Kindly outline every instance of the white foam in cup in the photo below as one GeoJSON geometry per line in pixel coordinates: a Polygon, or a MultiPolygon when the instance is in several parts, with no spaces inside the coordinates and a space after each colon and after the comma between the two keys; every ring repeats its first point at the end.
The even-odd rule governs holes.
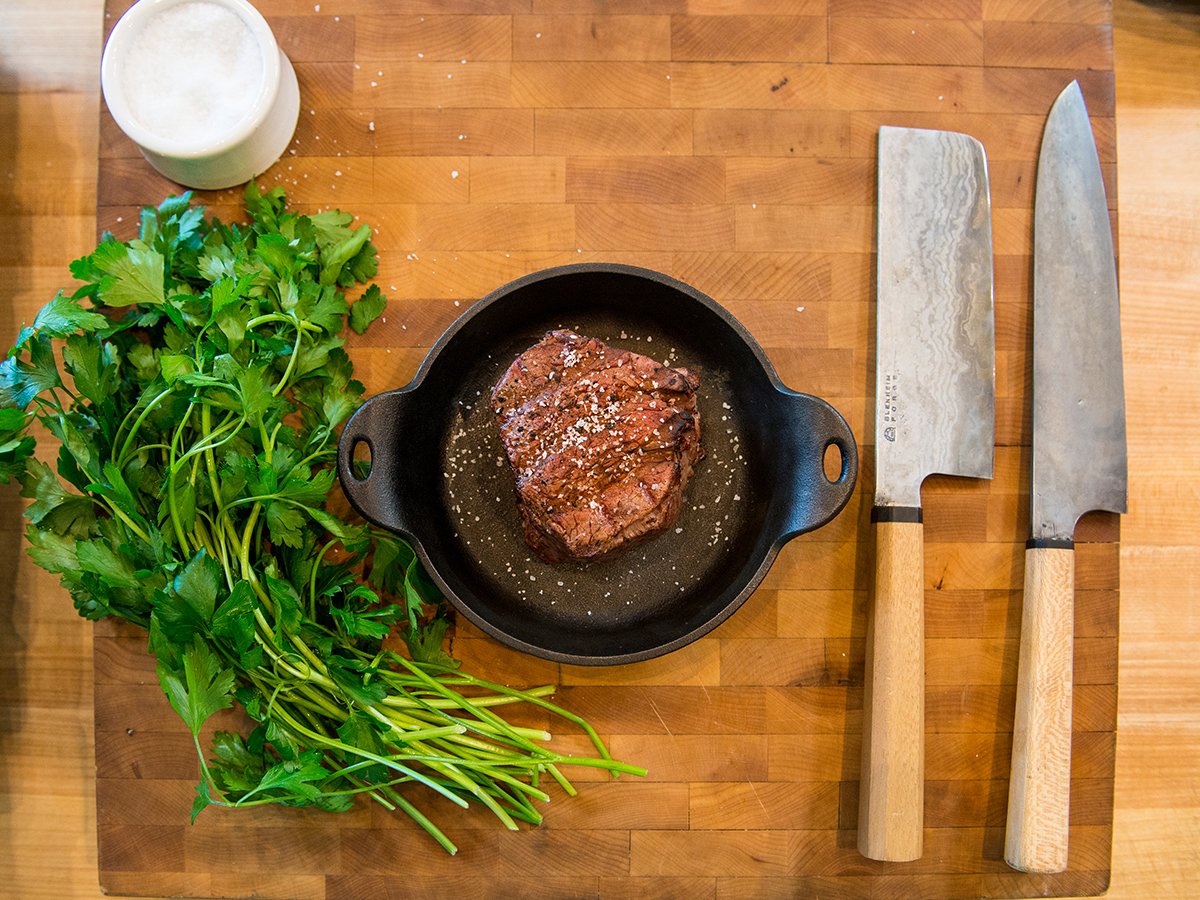
{"type": "Polygon", "coordinates": [[[101,84],[106,103],[117,124],[139,147],[144,156],[162,174],[188,188],[217,189],[240,184],[268,169],[284,152],[294,133],[299,111],[299,91],[292,66],[278,46],[268,24],[247,0],[139,0],[119,20],[106,43],[101,66],[101,84]]]}

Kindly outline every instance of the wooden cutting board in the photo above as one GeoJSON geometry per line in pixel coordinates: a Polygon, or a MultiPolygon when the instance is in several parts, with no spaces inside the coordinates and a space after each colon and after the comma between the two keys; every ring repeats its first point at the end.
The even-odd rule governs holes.
{"type": "MultiPolygon", "coordinates": [[[[609,260],[653,267],[695,285],[734,312],[762,344],[788,387],[826,397],[852,424],[863,460],[857,495],[837,521],[786,546],[761,588],[716,632],[665,658],[620,668],[577,668],[520,656],[460,622],[452,648],[469,669],[515,685],[560,684],[559,701],[592,721],[618,757],[647,766],[647,778],[612,781],[579,771],[579,797],[554,796],[541,827],[506,833],[484,813],[426,803],[462,850],[449,858],[406,819],[363,804],[344,816],[295,810],[209,811],[188,825],[197,768],[190,738],[161,695],[140,633],[106,622],[95,628],[95,713],[100,884],[112,894],[224,897],[828,897],[1071,896],[1103,893],[1109,881],[1117,693],[1118,518],[1090,515],[1079,528],[1070,868],[1057,877],[1017,874],[1002,861],[1028,504],[1032,189],[1043,120],[1057,92],[1078,77],[1089,106],[1115,217],[1115,137],[1110,4],[1085,0],[445,0],[259,0],[300,79],[302,112],[292,148],[259,183],[284,186],[297,210],[341,207],[375,226],[386,317],[347,347],[370,393],[405,384],[436,337],[473,300],[527,272],[566,262],[609,260]],[[989,156],[996,250],[997,446],[993,481],[931,478],[925,485],[927,647],[926,832],[924,858],[907,864],[866,861],[855,849],[866,603],[871,575],[871,534],[875,145],[880,124],[961,130],[981,139],[989,156]]],[[[102,113],[97,229],[132,236],[139,207],[176,192],[102,113]]],[[[239,191],[197,195],[225,220],[239,217],[239,191]]],[[[110,0],[106,29],[128,4],[110,0]]]]}

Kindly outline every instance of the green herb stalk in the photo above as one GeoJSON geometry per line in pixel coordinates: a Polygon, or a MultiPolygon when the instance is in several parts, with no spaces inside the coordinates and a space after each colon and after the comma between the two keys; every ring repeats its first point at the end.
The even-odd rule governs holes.
{"type": "Polygon", "coordinates": [[[247,227],[210,220],[184,194],[142,211],[138,238],[124,243],[106,234],[94,252],[70,265],[82,286],[71,295],[60,292],[20,334],[0,368],[0,481],[19,480],[26,507],[28,552],[39,566],[59,575],[82,617],[114,616],[146,629],[163,691],[194,737],[201,772],[191,819],[209,805],[239,807],[278,804],[346,810],[360,793],[409,815],[450,853],[455,844],[412,803],[407,785],[418,784],[461,805],[482,803],[507,827],[539,822],[545,774],[573,794],[562,765],[599,766],[613,774],[645,771],[614,760],[588,723],[547,700],[551,686],[519,691],[468,675],[441,649],[449,620],[446,606],[409,545],[395,535],[343,518],[325,507],[335,484],[337,430],[364,395],[340,337],[346,325],[361,334],[384,309],[385,298],[373,283],[351,303],[344,292],[376,275],[376,257],[369,227],[336,210],[304,217],[289,211],[281,188],[261,194],[253,183],[246,188],[247,227]],[[531,703],[584,730],[595,746],[594,758],[562,756],[547,747],[548,733],[511,725],[499,712],[512,703],[531,703]],[[246,736],[218,730],[206,759],[199,734],[210,716],[236,701],[257,724],[246,736]],[[54,467],[35,457],[34,422],[58,440],[54,467]],[[387,638],[401,635],[404,653],[387,638]]]}

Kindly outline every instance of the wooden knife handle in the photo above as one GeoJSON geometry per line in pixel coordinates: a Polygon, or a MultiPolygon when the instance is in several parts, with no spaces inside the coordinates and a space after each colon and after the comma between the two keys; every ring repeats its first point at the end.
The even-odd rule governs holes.
{"type": "Polygon", "coordinates": [[[876,527],[876,564],[873,606],[868,619],[864,706],[863,749],[858,827],[858,847],[863,856],[876,860],[911,861],[921,857],[923,834],[924,718],[924,627],[923,526],[919,521],[878,521],[876,527]]]}
{"type": "Polygon", "coordinates": [[[1026,550],[1024,593],[1005,848],[1005,861],[1016,870],[1039,873],[1057,873],[1067,869],[1071,756],[1073,654],[1074,550],[1060,547],[1031,547],[1026,550]]]}

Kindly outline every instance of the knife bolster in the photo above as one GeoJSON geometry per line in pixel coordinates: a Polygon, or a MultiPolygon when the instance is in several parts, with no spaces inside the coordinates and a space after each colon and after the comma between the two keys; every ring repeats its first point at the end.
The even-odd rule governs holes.
{"type": "Polygon", "coordinates": [[[871,523],[890,522],[914,523],[919,524],[923,522],[923,516],[921,507],[874,505],[871,512],[871,523]]]}
{"type": "Polygon", "coordinates": [[[1030,537],[1026,543],[1026,549],[1051,549],[1074,550],[1074,542],[1072,539],[1052,538],[1044,538],[1030,537]]]}

